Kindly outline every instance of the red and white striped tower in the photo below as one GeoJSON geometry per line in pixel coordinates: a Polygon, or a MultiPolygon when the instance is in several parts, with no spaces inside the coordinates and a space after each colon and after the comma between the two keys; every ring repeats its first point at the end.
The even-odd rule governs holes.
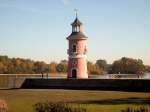
{"type": "Polygon", "coordinates": [[[81,79],[88,78],[87,69],[87,61],[86,57],[87,59],[86,53],[87,49],[86,51],[86,43],[87,37],[83,34],[82,29],[82,24],[79,20],[77,16],[77,12],[76,15],[76,17],[74,21],[71,25],[72,25],[72,33],[67,38],[67,39],[69,42],[69,47],[68,52],[67,50],[69,56],[68,59],[69,57],[68,66],[68,78],[74,78],[81,79]]]}

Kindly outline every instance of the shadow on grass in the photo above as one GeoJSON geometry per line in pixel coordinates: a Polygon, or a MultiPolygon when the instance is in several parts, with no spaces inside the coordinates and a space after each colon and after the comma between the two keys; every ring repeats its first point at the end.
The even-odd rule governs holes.
{"type": "Polygon", "coordinates": [[[18,90],[20,88],[0,88],[0,90],[18,90]]]}
{"type": "Polygon", "coordinates": [[[113,99],[99,100],[95,100],[83,101],[79,101],[72,102],[70,103],[75,103],[90,104],[104,104],[111,105],[126,104],[149,104],[150,106],[150,98],[140,98],[132,97],[130,98],[125,98],[117,99],[113,99]]]}

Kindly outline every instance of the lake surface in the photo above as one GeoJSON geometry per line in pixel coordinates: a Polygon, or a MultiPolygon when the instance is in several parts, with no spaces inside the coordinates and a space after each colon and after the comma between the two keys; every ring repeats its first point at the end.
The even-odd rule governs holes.
{"type": "MultiPolygon", "coordinates": [[[[112,74],[98,75],[93,75],[89,74],[89,78],[95,78],[93,79],[97,78],[104,79],[102,78],[106,79],[115,78],[114,76],[124,76],[126,78],[140,78],[145,79],[150,79],[150,73],[146,73],[143,75],[139,75],[139,76],[135,74],[112,74]]],[[[8,77],[23,78],[42,78],[42,75],[40,74],[0,74],[0,77],[8,77]]],[[[53,74],[49,73],[48,76],[45,74],[44,73],[43,78],[67,78],[67,74],[53,74]]]]}
{"type": "MultiPolygon", "coordinates": [[[[0,88],[19,88],[23,82],[26,78],[42,78],[42,75],[40,74],[0,74],[0,88]]],[[[124,75],[123,77],[117,76],[118,77],[114,77],[114,75],[118,75],[118,74],[114,74],[98,75],[89,75],[89,78],[94,79],[116,79],[114,78],[123,79],[131,79],[129,78],[134,79],[150,79],[150,73],[145,73],[145,74],[139,77],[138,78],[136,74],[133,74],[132,78],[130,75],[132,74],[119,74],[120,75],[124,75]]],[[[67,78],[67,74],[49,74],[49,76],[47,77],[46,73],[45,75],[44,73],[43,79],[47,79],[48,78],[48,79],[59,78],[57,79],[62,78],[60,79],[64,78],[67,78]]]]}
{"type": "Polygon", "coordinates": [[[150,73],[145,73],[143,77],[144,78],[150,78],[150,73]]]}
{"type": "Polygon", "coordinates": [[[120,79],[124,79],[124,78],[128,79],[132,78],[130,79],[150,79],[150,73],[145,73],[144,75],[130,74],[112,74],[98,75],[90,75],[89,74],[90,78],[99,79],[114,79],[115,78],[120,79]]]}

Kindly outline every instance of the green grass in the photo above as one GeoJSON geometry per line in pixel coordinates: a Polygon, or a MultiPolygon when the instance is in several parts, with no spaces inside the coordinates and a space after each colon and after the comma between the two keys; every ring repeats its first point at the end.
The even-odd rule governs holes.
{"type": "Polygon", "coordinates": [[[79,104],[83,107],[87,108],[88,112],[120,112],[120,110],[124,109],[127,107],[134,107],[140,105],[145,105],[150,111],[150,93],[146,93],[128,92],[124,92],[104,91],[96,91],[80,90],[76,90],[48,89],[13,89],[11,90],[0,90],[0,99],[2,99],[6,101],[10,112],[33,112],[33,105],[38,102],[50,101],[53,102],[67,102],[74,106],[77,104],[79,104]]]}

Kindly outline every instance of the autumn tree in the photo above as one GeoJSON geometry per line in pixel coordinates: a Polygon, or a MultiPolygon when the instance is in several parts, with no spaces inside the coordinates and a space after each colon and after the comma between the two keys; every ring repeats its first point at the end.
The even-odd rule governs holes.
{"type": "Polygon", "coordinates": [[[55,62],[51,62],[49,65],[49,72],[52,73],[56,73],[56,69],[57,63],[55,62]]]}
{"type": "Polygon", "coordinates": [[[96,61],[96,65],[99,69],[100,68],[104,70],[107,70],[107,64],[106,60],[100,59],[96,61]]]}
{"type": "Polygon", "coordinates": [[[143,74],[145,72],[145,68],[143,64],[142,60],[138,59],[139,60],[130,58],[124,57],[119,60],[114,61],[114,64],[113,62],[112,67],[110,73],[114,73],[129,74],[143,74]]]}
{"type": "Polygon", "coordinates": [[[57,72],[59,72],[66,73],[67,71],[67,61],[66,60],[62,60],[56,67],[57,72]]]}
{"type": "MultiPolygon", "coordinates": [[[[34,61],[29,59],[15,58],[10,58],[7,56],[0,56],[0,74],[29,74],[36,73],[34,74],[45,73],[57,73],[59,72],[66,73],[68,68],[68,61],[66,60],[62,60],[58,63],[54,62],[52,62],[49,64],[46,63],[41,61],[34,61]]],[[[145,71],[146,69],[146,72],[150,72],[150,66],[148,66],[144,67],[142,60],[138,59],[134,59],[124,57],[119,60],[114,61],[112,65],[107,64],[106,60],[100,59],[95,62],[97,63],[93,63],[88,61],[87,64],[88,74],[105,74],[107,70],[110,73],[118,73],[135,74],[143,74],[145,71]]]]}
{"type": "Polygon", "coordinates": [[[96,64],[91,63],[93,62],[88,61],[87,64],[88,74],[94,74],[95,75],[102,74],[102,69],[99,69],[96,65],[96,64]]]}
{"type": "Polygon", "coordinates": [[[37,73],[42,73],[46,72],[46,67],[47,65],[43,62],[35,62],[34,65],[34,72],[37,73]]]}
{"type": "Polygon", "coordinates": [[[145,67],[145,71],[148,72],[150,72],[150,66],[146,65],[145,67]]]}

